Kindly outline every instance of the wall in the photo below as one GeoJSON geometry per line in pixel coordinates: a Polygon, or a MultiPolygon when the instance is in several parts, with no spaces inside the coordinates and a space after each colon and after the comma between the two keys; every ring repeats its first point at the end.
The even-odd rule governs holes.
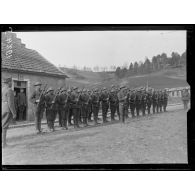
{"type": "Polygon", "coordinates": [[[30,102],[29,99],[31,95],[34,90],[34,83],[36,82],[40,82],[43,84],[43,88],[46,83],[48,87],[52,87],[55,89],[59,88],[57,87],[65,86],[66,82],[66,80],[62,78],[47,76],[38,75],[26,74],[21,73],[19,74],[9,71],[10,72],[4,71],[2,71],[2,77],[12,77],[12,80],[18,80],[27,81],[27,96],[28,102],[27,109],[28,111],[27,116],[27,120],[29,121],[33,121],[34,119],[33,106],[30,102]]]}

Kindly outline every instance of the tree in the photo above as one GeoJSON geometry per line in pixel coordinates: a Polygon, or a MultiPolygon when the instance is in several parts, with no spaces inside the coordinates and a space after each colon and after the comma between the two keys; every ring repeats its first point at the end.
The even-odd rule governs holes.
{"type": "Polygon", "coordinates": [[[134,64],[134,74],[138,74],[138,63],[136,61],[134,64]]]}
{"type": "Polygon", "coordinates": [[[186,66],[186,51],[181,55],[180,62],[181,66],[186,66]]]}
{"type": "Polygon", "coordinates": [[[115,74],[119,79],[120,76],[121,68],[119,67],[117,67],[115,73],[115,74]]]}
{"type": "Polygon", "coordinates": [[[179,66],[180,56],[177,52],[172,52],[171,56],[172,60],[171,58],[171,63],[172,67],[175,67],[179,66]]]}
{"type": "Polygon", "coordinates": [[[129,74],[129,75],[133,75],[134,74],[133,69],[133,63],[131,63],[129,67],[129,72],[128,70],[129,74]]]}

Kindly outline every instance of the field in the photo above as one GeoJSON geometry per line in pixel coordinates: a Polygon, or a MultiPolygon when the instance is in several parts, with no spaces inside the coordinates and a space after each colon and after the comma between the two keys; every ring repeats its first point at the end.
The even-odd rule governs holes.
{"type": "Polygon", "coordinates": [[[3,164],[84,164],[130,164],[161,163],[187,163],[187,116],[186,111],[182,110],[181,108],[174,110],[169,110],[169,112],[143,117],[136,119],[130,119],[124,124],[117,123],[104,126],[99,126],[77,130],[62,131],[57,128],[57,131],[53,133],[47,133],[40,135],[32,134],[34,131],[34,127],[25,127],[22,129],[13,129],[8,132],[8,142],[9,146],[2,151],[2,159],[3,164]],[[24,137],[25,132],[31,132],[24,137]],[[17,134],[21,131],[20,135],[17,134]]]}
{"type": "Polygon", "coordinates": [[[133,87],[146,86],[147,81],[149,86],[159,89],[169,88],[182,87],[188,86],[188,84],[186,81],[186,71],[183,69],[167,69],[154,73],[152,73],[148,75],[141,75],[123,78],[119,79],[115,77],[114,73],[104,72],[94,72],[84,71],[76,70],[78,71],[67,69],[66,71],[70,77],[67,81],[67,85],[70,86],[78,86],[82,88],[85,87],[91,88],[96,87],[100,87],[105,86],[109,88],[112,84],[119,85],[124,84],[130,87],[133,87]]]}

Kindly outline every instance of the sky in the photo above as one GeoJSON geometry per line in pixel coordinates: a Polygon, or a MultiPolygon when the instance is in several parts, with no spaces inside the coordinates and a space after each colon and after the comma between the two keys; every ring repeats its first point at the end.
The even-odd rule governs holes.
{"type": "Polygon", "coordinates": [[[122,66],[125,64],[129,64],[136,61],[144,61],[146,57],[150,59],[155,55],[162,54],[164,51],[169,57],[174,50],[180,54],[186,50],[186,31],[67,31],[62,32],[17,32],[17,37],[22,39],[27,48],[36,50],[48,60],[57,66],[61,65],[62,66],[71,67],[75,66],[80,69],[85,66],[92,68],[96,66],[103,67],[118,66],[122,66]]]}

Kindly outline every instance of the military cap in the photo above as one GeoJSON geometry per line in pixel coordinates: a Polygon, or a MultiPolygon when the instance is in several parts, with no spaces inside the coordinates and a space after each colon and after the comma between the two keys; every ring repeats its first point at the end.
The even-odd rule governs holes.
{"type": "Polygon", "coordinates": [[[116,91],[113,89],[112,88],[111,93],[114,93],[116,91]]]}
{"type": "Polygon", "coordinates": [[[73,90],[75,90],[79,88],[75,86],[74,88],[73,86],[73,90]]]}
{"type": "Polygon", "coordinates": [[[87,92],[91,92],[92,91],[88,89],[87,92]]]}
{"type": "Polygon", "coordinates": [[[106,90],[108,88],[104,87],[103,86],[103,90],[106,90]]]}
{"type": "Polygon", "coordinates": [[[119,89],[126,88],[125,85],[123,85],[119,87],[121,88],[119,89]]]}
{"type": "Polygon", "coordinates": [[[65,88],[63,88],[62,87],[61,92],[66,91],[68,90],[65,88]]]}
{"type": "Polygon", "coordinates": [[[113,85],[111,85],[111,88],[116,87],[113,85]]]}
{"type": "Polygon", "coordinates": [[[79,93],[82,91],[79,89],[76,91],[79,93]]]}
{"type": "Polygon", "coordinates": [[[5,78],[3,79],[3,83],[8,83],[12,81],[12,78],[10,76],[9,78],[5,78]]]}
{"type": "Polygon", "coordinates": [[[83,89],[83,92],[87,92],[87,90],[85,89],[83,89]]]}
{"type": "Polygon", "coordinates": [[[47,91],[47,92],[52,91],[53,91],[55,90],[51,87],[49,87],[47,91]]]}
{"type": "Polygon", "coordinates": [[[67,92],[71,92],[71,89],[68,89],[67,92]]]}
{"type": "Polygon", "coordinates": [[[37,82],[33,85],[36,86],[43,85],[39,82],[37,82]]]}

